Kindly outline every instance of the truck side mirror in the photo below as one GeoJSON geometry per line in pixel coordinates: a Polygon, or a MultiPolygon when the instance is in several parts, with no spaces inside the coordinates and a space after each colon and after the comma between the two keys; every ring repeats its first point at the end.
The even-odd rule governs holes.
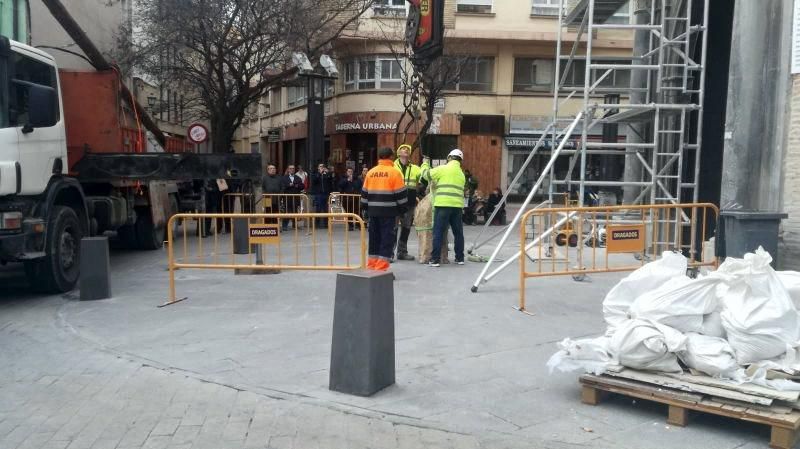
{"type": "Polygon", "coordinates": [[[56,92],[53,88],[22,80],[14,79],[11,81],[16,89],[15,99],[12,103],[12,117],[15,112],[19,124],[23,124],[22,132],[26,134],[33,132],[33,129],[54,126],[57,120],[56,104],[56,92]]]}
{"type": "Polygon", "coordinates": [[[33,128],[37,128],[50,127],[55,125],[57,120],[56,109],[56,101],[55,90],[50,87],[37,84],[29,84],[28,114],[28,125],[33,128]]]}

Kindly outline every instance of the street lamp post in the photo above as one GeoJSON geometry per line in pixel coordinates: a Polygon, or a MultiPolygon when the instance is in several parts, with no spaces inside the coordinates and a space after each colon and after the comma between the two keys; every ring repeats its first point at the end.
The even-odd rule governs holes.
{"type": "Polygon", "coordinates": [[[319,163],[324,161],[324,144],[325,128],[324,105],[326,80],[333,80],[338,78],[338,71],[334,60],[325,54],[320,57],[320,64],[322,71],[315,70],[306,56],[300,52],[293,55],[293,60],[299,71],[299,76],[306,80],[307,131],[306,166],[312,167],[319,163]]]}

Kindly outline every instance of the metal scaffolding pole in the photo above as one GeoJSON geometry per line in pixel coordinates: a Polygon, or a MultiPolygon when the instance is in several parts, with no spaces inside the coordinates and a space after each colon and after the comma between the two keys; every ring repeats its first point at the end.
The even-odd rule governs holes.
{"type": "MultiPolygon", "coordinates": [[[[558,145],[534,190],[547,181],[550,204],[561,187],[568,193],[577,183],[578,204],[583,206],[588,188],[594,186],[623,191],[623,204],[635,204],[647,199],[652,204],[679,204],[685,198],[697,202],[702,143],[700,137],[702,123],[692,124],[693,117],[702,122],[709,8],[709,0],[635,0],[635,23],[619,23],[614,14],[628,4],[629,0],[560,0],[559,5],[553,102],[553,120],[550,131],[558,145]],[[629,65],[596,57],[595,40],[609,32],[630,32],[634,37],[634,47],[629,65]],[[594,165],[597,157],[625,156],[626,166],[622,179],[587,174],[590,162],[594,165]],[[624,125],[631,129],[626,142],[594,141],[590,137],[604,124],[624,125]],[[577,119],[560,116],[564,103],[581,102],[577,119]],[[564,146],[573,132],[580,132],[581,140],[576,150],[565,150],[564,146]],[[554,169],[558,157],[571,157],[565,177],[554,169]],[[695,23],[692,16],[693,2],[703,2],[702,23],[695,23]],[[608,93],[620,95],[620,104],[599,102],[598,97],[608,93]],[[583,72],[582,87],[569,83],[573,73],[578,66],[583,72]],[[615,83],[619,73],[630,74],[630,85],[622,85],[615,83]],[[562,139],[558,140],[560,128],[567,120],[572,123],[562,139]],[[700,61],[694,61],[697,45],[701,45],[700,61]],[[571,44],[571,51],[565,56],[565,44],[571,44]],[[586,50],[579,51],[584,37],[586,50]]],[[[681,227],[692,225],[684,213],[667,219],[658,231],[659,236],[675,241],[665,242],[677,249],[688,249],[679,238],[681,227]]],[[[531,200],[530,194],[472,288],[473,292],[512,262],[508,260],[488,275],[489,268],[531,200]]],[[[583,247],[578,249],[579,269],[582,265],[583,247]]]]}

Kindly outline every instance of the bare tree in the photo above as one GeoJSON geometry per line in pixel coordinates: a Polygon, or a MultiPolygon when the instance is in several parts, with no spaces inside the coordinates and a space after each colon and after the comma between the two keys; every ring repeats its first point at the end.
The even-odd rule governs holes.
{"type": "Polygon", "coordinates": [[[445,55],[416,67],[411,63],[413,55],[409,46],[405,44],[405,34],[395,21],[383,21],[379,19],[379,31],[389,51],[400,67],[404,94],[403,106],[406,112],[399,119],[395,133],[395,146],[399,145],[407,132],[414,130],[417,136],[411,146],[414,150],[420,148],[423,140],[430,130],[436,114],[435,105],[456,89],[465,67],[476,61],[476,57],[468,55],[467,49],[456,44],[445,34],[445,55]]]}
{"type": "Polygon", "coordinates": [[[292,52],[304,52],[312,61],[329,48],[332,42],[347,29],[357,26],[359,17],[372,5],[372,0],[135,0],[133,27],[132,37],[132,41],[120,46],[129,50],[125,57],[127,64],[162,83],[180,87],[185,96],[186,113],[194,118],[208,120],[211,129],[213,152],[224,152],[229,148],[235,132],[245,118],[248,107],[254,104],[271,89],[296,74],[290,60],[292,52]]]}
{"type": "MultiPolygon", "coordinates": [[[[419,93],[421,108],[425,114],[415,140],[411,146],[415,149],[420,147],[423,139],[429,132],[435,116],[435,105],[453,91],[460,80],[464,69],[470,62],[475,60],[474,56],[459,54],[449,54],[438,58],[418,72],[419,86],[419,93]]],[[[413,95],[414,89],[414,76],[404,77],[406,86],[407,96],[413,95]]],[[[400,125],[396,131],[400,132],[400,125]]]]}

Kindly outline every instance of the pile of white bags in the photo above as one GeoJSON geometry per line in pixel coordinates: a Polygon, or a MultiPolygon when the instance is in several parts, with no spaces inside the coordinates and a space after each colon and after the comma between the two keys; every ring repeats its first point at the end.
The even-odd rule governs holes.
{"type": "Polygon", "coordinates": [[[723,280],[721,290],[725,308],[721,313],[722,323],[727,335],[727,339],[736,353],[737,361],[741,364],[752,363],[777,357],[785,353],[788,347],[795,346],[800,336],[800,330],[797,310],[781,281],[769,264],[772,260],[769,254],[762,249],[754,253],[746,254],[744,259],[727,259],[714,274],[715,278],[723,280]]]}
{"type": "Polygon", "coordinates": [[[763,380],[763,368],[758,376],[746,376],[742,365],[755,364],[759,367],[782,368],[788,371],[800,369],[797,356],[800,344],[800,316],[797,311],[800,300],[800,272],[775,272],[770,265],[772,257],[760,247],[755,253],[746,254],[743,259],[729,258],[714,272],[696,279],[686,277],[687,259],[680,254],[666,253],[657,261],[647,264],[618,283],[607,295],[603,303],[604,318],[608,326],[605,336],[595,339],[573,341],[566,338],[548,364],[550,370],[570,371],[580,369],[595,373],[603,372],[611,364],[637,369],[665,372],[680,372],[685,367],[717,377],[746,381],[763,380]]]}

